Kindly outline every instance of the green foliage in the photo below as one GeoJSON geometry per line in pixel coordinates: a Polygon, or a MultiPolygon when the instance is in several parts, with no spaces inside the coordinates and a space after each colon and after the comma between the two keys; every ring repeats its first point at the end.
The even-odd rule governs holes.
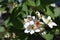
{"type": "Polygon", "coordinates": [[[35,4],[34,0],[28,0],[27,3],[28,6],[35,6],[35,4]]]}
{"type": "Polygon", "coordinates": [[[0,32],[4,32],[5,31],[4,27],[0,26],[0,32]]]}
{"type": "Polygon", "coordinates": [[[54,20],[55,17],[53,12],[51,11],[54,11],[50,9],[49,6],[45,7],[47,8],[46,11],[47,9],[46,14],[47,15],[48,15],[52,17],[54,20]]]}
{"type": "Polygon", "coordinates": [[[36,3],[37,8],[39,5],[40,7],[40,0],[37,0],[36,3]]]}
{"type": "Polygon", "coordinates": [[[59,7],[54,9],[55,14],[55,18],[56,17],[60,16],[60,8],[59,7]]]}
{"type": "Polygon", "coordinates": [[[52,40],[53,36],[54,35],[52,35],[49,33],[43,36],[43,37],[47,39],[45,40],[52,40]]]}

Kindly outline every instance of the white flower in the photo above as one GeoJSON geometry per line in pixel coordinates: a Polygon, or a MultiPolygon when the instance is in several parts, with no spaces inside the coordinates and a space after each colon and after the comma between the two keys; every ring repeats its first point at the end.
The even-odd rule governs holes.
{"type": "Polygon", "coordinates": [[[5,38],[9,38],[10,36],[9,32],[8,34],[7,32],[4,36],[5,38]]]}
{"type": "Polygon", "coordinates": [[[12,33],[12,38],[15,38],[16,36],[16,34],[14,33],[12,33]]]}
{"type": "Polygon", "coordinates": [[[42,32],[42,35],[45,35],[46,33],[46,31],[42,32]]]}
{"type": "Polygon", "coordinates": [[[24,25],[25,31],[23,32],[33,34],[36,32],[40,32],[40,26],[41,28],[43,23],[41,22],[39,21],[41,20],[36,20],[35,16],[28,15],[26,19],[24,19],[24,23],[25,21],[24,25]]]}
{"type": "Polygon", "coordinates": [[[50,4],[50,6],[55,7],[57,7],[55,3],[51,3],[53,4],[50,4]]]}
{"type": "Polygon", "coordinates": [[[49,26],[51,28],[53,28],[53,26],[57,26],[57,24],[56,23],[52,21],[51,17],[49,15],[47,19],[43,16],[42,17],[43,22],[49,26]]]}

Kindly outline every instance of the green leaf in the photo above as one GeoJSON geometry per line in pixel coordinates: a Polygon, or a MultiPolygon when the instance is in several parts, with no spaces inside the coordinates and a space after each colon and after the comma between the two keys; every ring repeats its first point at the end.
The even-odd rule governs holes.
{"type": "Polygon", "coordinates": [[[22,7],[22,10],[27,12],[28,10],[27,5],[24,3],[22,7]]]}
{"type": "Polygon", "coordinates": [[[10,17],[9,17],[5,20],[4,21],[4,25],[7,27],[14,25],[10,22],[10,17]]]}
{"type": "Polygon", "coordinates": [[[33,10],[31,9],[29,11],[28,9],[30,16],[33,10]]]}
{"type": "Polygon", "coordinates": [[[17,28],[18,29],[19,29],[23,28],[23,24],[22,21],[17,18],[16,18],[12,16],[10,18],[11,23],[12,21],[13,26],[17,28]]]}
{"type": "Polygon", "coordinates": [[[35,6],[35,2],[32,0],[28,0],[27,3],[27,5],[32,6],[36,7],[35,6]]]}
{"type": "Polygon", "coordinates": [[[55,18],[56,17],[60,16],[60,8],[58,7],[54,9],[55,14],[55,18]]]}
{"type": "Polygon", "coordinates": [[[50,9],[47,5],[46,9],[48,10],[44,13],[47,15],[51,16],[53,20],[55,18],[54,13],[53,13],[51,9],[50,11],[50,9]]]}
{"type": "Polygon", "coordinates": [[[36,6],[39,6],[40,4],[40,0],[37,0],[36,2],[36,6]]]}
{"type": "Polygon", "coordinates": [[[22,10],[25,11],[26,15],[28,15],[28,9],[26,4],[24,3],[22,7],[22,10]]]}
{"type": "Polygon", "coordinates": [[[0,26],[0,32],[4,32],[5,31],[4,27],[0,26]]]}
{"type": "Polygon", "coordinates": [[[43,36],[46,40],[52,40],[53,37],[54,36],[49,33],[43,36]]]}

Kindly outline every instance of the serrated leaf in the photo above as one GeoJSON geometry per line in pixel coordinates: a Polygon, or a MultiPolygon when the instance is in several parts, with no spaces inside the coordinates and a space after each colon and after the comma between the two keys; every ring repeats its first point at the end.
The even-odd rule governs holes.
{"type": "Polygon", "coordinates": [[[53,20],[55,18],[54,13],[53,14],[52,9],[51,11],[49,7],[46,7],[47,11],[46,10],[45,14],[51,16],[53,20]]]}
{"type": "Polygon", "coordinates": [[[24,3],[22,7],[23,12],[24,11],[28,11],[27,5],[24,3]]]}
{"type": "Polygon", "coordinates": [[[39,6],[40,4],[40,0],[37,0],[36,2],[36,6],[39,6]]]}
{"type": "Polygon", "coordinates": [[[26,4],[24,3],[22,7],[22,10],[25,11],[26,15],[28,15],[28,9],[26,4]]]}
{"type": "Polygon", "coordinates": [[[55,14],[55,18],[56,17],[60,16],[60,8],[58,7],[54,9],[55,14]]]}
{"type": "Polygon", "coordinates": [[[27,3],[27,5],[31,6],[35,6],[35,2],[32,0],[28,0],[27,3]]]}
{"type": "Polygon", "coordinates": [[[31,15],[32,11],[32,9],[28,10],[30,15],[31,15]]]}

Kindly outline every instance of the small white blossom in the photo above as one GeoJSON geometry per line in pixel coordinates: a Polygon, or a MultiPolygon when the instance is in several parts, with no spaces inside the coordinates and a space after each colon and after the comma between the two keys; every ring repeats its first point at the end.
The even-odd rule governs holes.
{"type": "Polygon", "coordinates": [[[4,36],[4,38],[9,38],[10,36],[9,32],[8,34],[7,32],[4,36]]]}
{"type": "Polygon", "coordinates": [[[57,7],[55,3],[51,3],[53,4],[50,4],[50,6],[55,7],[57,7]]]}
{"type": "Polygon", "coordinates": [[[26,19],[24,19],[24,23],[25,21],[24,25],[25,31],[23,32],[33,34],[36,32],[40,32],[41,29],[40,29],[42,26],[43,22],[40,22],[40,20],[36,20],[35,16],[28,15],[26,19]]]}
{"type": "Polygon", "coordinates": [[[47,19],[43,16],[42,17],[43,22],[49,26],[51,28],[53,28],[53,26],[57,26],[57,24],[56,23],[52,21],[51,17],[49,15],[47,19]]]}
{"type": "Polygon", "coordinates": [[[35,32],[40,32],[40,29],[36,29],[35,32]]]}
{"type": "Polygon", "coordinates": [[[12,33],[12,38],[15,38],[16,36],[16,34],[14,33],[12,33]]]}
{"type": "Polygon", "coordinates": [[[41,35],[46,35],[46,31],[45,31],[41,33],[43,34],[41,35]]]}

